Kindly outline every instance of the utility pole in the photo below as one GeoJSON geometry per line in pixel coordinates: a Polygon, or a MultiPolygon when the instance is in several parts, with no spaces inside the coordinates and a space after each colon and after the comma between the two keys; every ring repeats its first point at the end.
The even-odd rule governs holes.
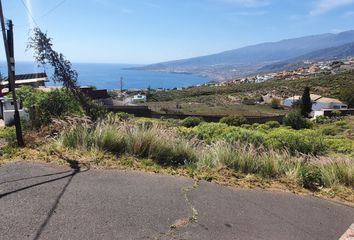
{"type": "Polygon", "coordinates": [[[120,80],[120,91],[122,95],[123,89],[123,77],[121,77],[120,80]]]}
{"type": "Polygon", "coordinates": [[[18,146],[23,147],[24,145],[20,120],[15,89],[16,89],[15,82],[15,67],[14,52],[14,48],[13,43],[14,45],[13,36],[13,25],[11,19],[9,22],[8,26],[9,28],[6,33],[5,25],[5,21],[3,13],[2,3],[1,0],[0,1],[0,19],[3,38],[7,62],[8,72],[8,76],[9,88],[12,92],[13,101],[14,105],[14,118],[16,130],[16,134],[18,146]]]}

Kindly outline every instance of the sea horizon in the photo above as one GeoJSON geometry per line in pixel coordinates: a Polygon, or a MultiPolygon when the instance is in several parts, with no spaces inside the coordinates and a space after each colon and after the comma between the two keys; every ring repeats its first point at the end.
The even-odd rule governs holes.
{"type": "MultiPolygon", "coordinates": [[[[208,78],[200,76],[189,74],[146,71],[145,70],[129,69],[135,67],[144,66],[144,64],[104,63],[88,63],[72,62],[72,68],[78,72],[78,82],[80,86],[94,86],[99,89],[104,89],[111,90],[120,89],[120,79],[123,78],[123,89],[145,89],[149,88],[154,89],[166,89],[181,88],[204,84],[210,81],[208,78]]],[[[37,63],[28,61],[16,61],[16,74],[23,74],[41,72],[46,72],[50,81],[45,84],[48,86],[61,86],[61,83],[54,83],[51,78],[52,74],[52,67],[39,65],[37,63]]],[[[6,62],[0,62],[0,72],[6,76],[7,72],[6,62]]]]}

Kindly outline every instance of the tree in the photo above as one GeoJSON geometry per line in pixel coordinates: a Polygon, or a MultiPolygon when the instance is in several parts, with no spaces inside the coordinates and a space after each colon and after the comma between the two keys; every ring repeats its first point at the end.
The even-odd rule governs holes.
{"type": "Polygon", "coordinates": [[[340,99],[346,103],[347,103],[349,107],[354,107],[354,84],[352,84],[347,87],[341,89],[340,94],[340,99]]]}
{"type": "Polygon", "coordinates": [[[310,95],[310,89],[309,87],[305,87],[301,100],[300,108],[301,112],[301,115],[307,118],[312,111],[312,103],[310,95]]]}
{"type": "Polygon", "coordinates": [[[296,111],[293,111],[286,115],[286,116],[283,120],[284,125],[289,126],[296,130],[302,129],[305,128],[311,128],[311,123],[309,119],[303,118],[300,112],[296,111]]]}
{"type": "Polygon", "coordinates": [[[52,78],[54,82],[62,83],[64,87],[70,91],[77,99],[88,116],[89,116],[94,120],[100,117],[105,111],[99,106],[93,102],[86,96],[81,92],[78,84],[77,83],[78,77],[78,73],[72,69],[72,65],[70,61],[65,58],[63,54],[57,52],[52,48],[53,44],[51,38],[47,36],[47,34],[42,32],[38,27],[33,30],[33,35],[30,39],[27,47],[33,49],[34,53],[34,57],[36,61],[40,64],[48,64],[53,67],[53,74],[52,78]]]}

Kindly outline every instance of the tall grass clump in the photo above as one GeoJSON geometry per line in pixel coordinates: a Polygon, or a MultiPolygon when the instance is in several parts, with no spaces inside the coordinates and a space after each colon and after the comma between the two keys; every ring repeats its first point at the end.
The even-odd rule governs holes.
{"type": "Polygon", "coordinates": [[[125,137],[116,127],[108,126],[104,126],[100,127],[96,127],[92,134],[92,146],[95,148],[117,154],[123,153],[125,151],[126,147],[125,137]]]}
{"type": "Polygon", "coordinates": [[[59,139],[63,146],[75,149],[76,148],[87,149],[91,148],[92,144],[92,134],[91,129],[87,126],[82,125],[78,125],[66,130],[62,135],[60,139],[59,139]]]}
{"type": "Polygon", "coordinates": [[[349,160],[345,160],[347,161],[333,162],[332,162],[325,164],[319,166],[321,174],[322,180],[325,186],[330,187],[334,185],[342,184],[346,186],[354,188],[354,164],[349,160]]]}
{"type": "Polygon", "coordinates": [[[59,140],[63,146],[71,148],[77,148],[84,149],[89,151],[94,149],[109,152],[115,154],[126,154],[142,158],[149,158],[161,165],[174,165],[172,166],[182,165],[188,162],[195,162],[197,158],[195,150],[190,142],[178,136],[174,132],[156,125],[149,126],[141,125],[132,125],[125,123],[111,125],[111,124],[100,123],[94,126],[85,126],[81,125],[72,127],[64,132],[59,140]]]}
{"type": "Polygon", "coordinates": [[[198,164],[199,166],[203,166],[204,163],[209,167],[227,167],[245,174],[257,174],[263,177],[272,178],[278,177],[286,174],[287,171],[290,171],[294,164],[290,164],[288,160],[292,158],[286,152],[280,153],[251,145],[252,144],[243,144],[239,142],[234,143],[230,143],[222,141],[218,141],[211,146],[203,155],[198,164]]]}

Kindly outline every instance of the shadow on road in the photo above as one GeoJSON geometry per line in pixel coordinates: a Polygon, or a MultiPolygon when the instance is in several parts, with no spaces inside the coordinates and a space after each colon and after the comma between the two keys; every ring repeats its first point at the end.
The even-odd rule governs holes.
{"type": "MultiPolygon", "coordinates": [[[[27,178],[20,179],[12,181],[8,181],[7,183],[30,179],[43,177],[48,176],[52,176],[66,173],[70,172],[70,174],[60,177],[49,180],[34,184],[24,187],[8,192],[1,194],[0,195],[0,199],[9,195],[16,193],[35,187],[49,183],[57,181],[62,179],[69,178],[68,180],[59,194],[55,200],[55,201],[46,218],[39,228],[35,235],[34,240],[35,240],[39,239],[43,231],[50,220],[58,205],[67,188],[70,184],[76,174],[84,172],[89,171],[90,168],[89,165],[85,165],[86,169],[82,171],[81,172],[81,167],[79,162],[75,160],[71,160],[67,159],[66,160],[72,170],[70,171],[61,172],[57,173],[31,177],[27,178]]],[[[5,182],[1,183],[0,184],[4,184],[5,182]]]]}
{"type": "Polygon", "coordinates": [[[25,178],[15,179],[17,180],[12,180],[1,182],[0,181],[0,185],[16,182],[27,180],[38,178],[51,176],[64,174],[65,173],[70,173],[73,171],[71,170],[68,171],[58,172],[57,173],[47,174],[35,176],[25,178]]]}
{"type": "Polygon", "coordinates": [[[34,240],[38,240],[40,237],[43,231],[50,220],[56,209],[61,199],[67,188],[70,184],[75,175],[81,172],[85,172],[89,170],[89,167],[87,166],[86,165],[87,169],[83,171],[81,171],[81,169],[80,165],[78,161],[71,160],[67,160],[70,166],[73,170],[72,174],[70,174],[69,178],[67,182],[58,196],[55,201],[46,218],[36,233],[34,240]]]}

